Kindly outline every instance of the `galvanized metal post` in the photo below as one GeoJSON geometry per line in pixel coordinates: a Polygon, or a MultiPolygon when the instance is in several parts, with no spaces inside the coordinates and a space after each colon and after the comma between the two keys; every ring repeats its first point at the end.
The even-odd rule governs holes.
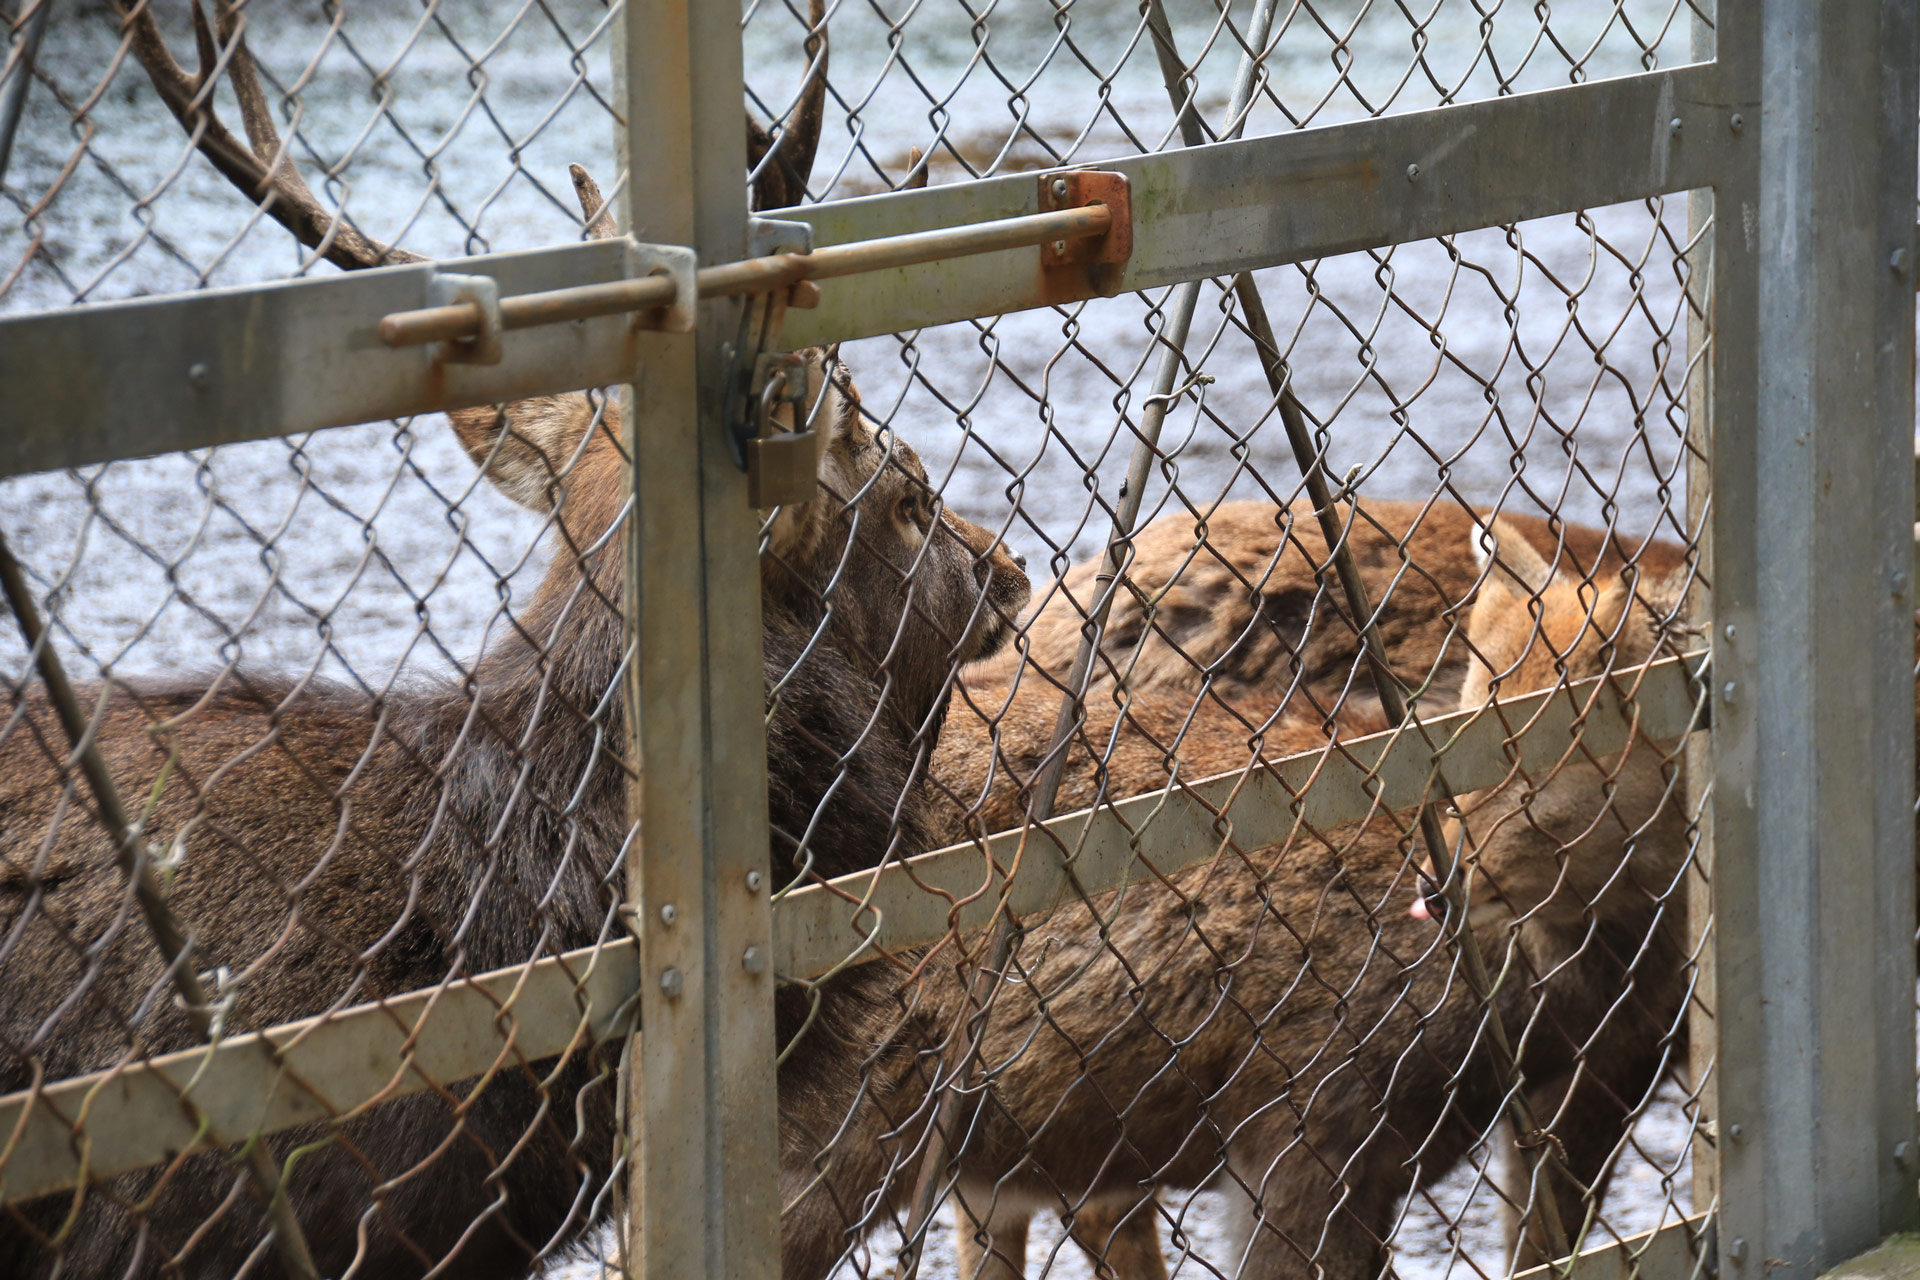
{"type": "Polygon", "coordinates": [[[1911,544],[1913,399],[1916,12],[1912,0],[1722,0],[1716,25],[1723,89],[1715,135],[1696,141],[1729,151],[1715,194],[1711,434],[1714,676],[1714,991],[1721,1276],[1811,1275],[1920,1220],[1911,1154],[1915,1130],[1913,739],[1911,544]]]}
{"type": "MultiPolygon", "coordinates": [[[[757,521],[725,442],[722,405],[741,303],[735,298],[703,302],[693,335],[640,334],[627,420],[636,504],[628,539],[628,609],[638,646],[631,682],[642,777],[636,788],[641,840],[628,859],[629,892],[642,938],[641,1023],[629,1109],[633,1153],[626,1261],[634,1277],[771,1280],[778,1268],[777,1152],[764,729],[757,521]]],[[[683,0],[628,0],[624,38],[628,227],[646,241],[695,246],[702,265],[740,259],[747,246],[741,38],[738,9],[683,0]]]]}

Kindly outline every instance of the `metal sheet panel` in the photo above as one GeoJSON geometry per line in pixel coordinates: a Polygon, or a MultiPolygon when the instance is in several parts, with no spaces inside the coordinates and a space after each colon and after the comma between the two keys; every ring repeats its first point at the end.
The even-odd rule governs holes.
{"type": "Polygon", "coordinates": [[[1747,130],[1715,195],[1712,403],[1713,597],[1716,657],[1714,936],[1721,1275],[1810,1277],[1920,1219],[1910,1158],[1914,1136],[1914,904],[1911,548],[1914,300],[1896,250],[1912,248],[1916,139],[1916,12],[1910,3],[1741,3],[1720,5],[1717,48],[1747,130]]]}

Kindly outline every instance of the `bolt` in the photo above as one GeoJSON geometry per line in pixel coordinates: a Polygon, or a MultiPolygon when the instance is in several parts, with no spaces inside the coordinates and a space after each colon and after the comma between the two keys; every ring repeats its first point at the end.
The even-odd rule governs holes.
{"type": "Polygon", "coordinates": [[[746,972],[753,975],[758,975],[765,972],[768,963],[765,951],[757,946],[749,946],[744,952],[742,958],[742,965],[746,972]]]}
{"type": "Polygon", "coordinates": [[[1734,113],[1730,116],[1729,123],[1732,131],[1737,134],[1743,130],[1744,126],[1744,117],[1739,113],[1734,113]]]}
{"type": "Polygon", "coordinates": [[[660,907],[659,914],[663,923],[669,926],[673,925],[677,919],[677,909],[674,904],[668,903],[660,907]]]}
{"type": "Polygon", "coordinates": [[[1406,169],[1406,176],[1409,181],[1414,181],[1420,176],[1420,166],[1416,163],[1410,163],[1406,169]]]}
{"type": "MultiPolygon", "coordinates": [[[[1735,698],[1736,686],[1735,682],[1729,681],[1723,685],[1722,692],[1723,701],[1729,703],[1733,702],[1735,698]]],[[[1735,1131],[1734,1136],[1738,1136],[1737,1132],[1738,1126],[1734,1126],[1735,1131]]]]}
{"type": "Polygon", "coordinates": [[[1067,248],[1067,243],[1063,240],[1056,240],[1052,245],[1053,252],[1057,255],[1064,255],[1067,248]]]}
{"type": "Polygon", "coordinates": [[[1683,120],[1679,117],[1674,117],[1669,122],[1668,126],[1670,134],[1676,137],[1680,135],[1683,129],[1683,120]]]}
{"type": "Polygon", "coordinates": [[[1730,1259],[1737,1264],[1744,1263],[1747,1250],[1747,1245],[1744,1237],[1736,1237],[1729,1243],[1727,1252],[1730,1259]]]}
{"type": "Polygon", "coordinates": [[[1056,200],[1064,200],[1068,193],[1068,185],[1065,178],[1055,178],[1051,185],[1052,194],[1056,200]]]}
{"type": "Polygon", "coordinates": [[[1729,623],[1724,626],[1723,631],[1725,638],[1729,641],[1733,641],[1736,636],[1736,628],[1734,624],[1729,623]]]}
{"type": "Polygon", "coordinates": [[[189,366],[187,373],[187,379],[194,388],[205,388],[211,381],[211,368],[206,362],[197,362],[189,366]]]}
{"type": "Polygon", "coordinates": [[[1909,1168],[1912,1163],[1913,1151],[1912,1142],[1902,1141],[1895,1144],[1892,1150],[1892,1157],[1897,1166],[1903,1169],[1909,1168]]]}
{"type": "Polygon", "coordinates": [[[746,874],[745,880],[748,891],[752,893],[758,893],[763,883],[763,874],[758,870],[749,870],[746,874]]]}
{"type": "Polygon", "coordinates": [[[1736,1122],[1728,1125],[1728,1135],[1731,1140],[1736,1141],[1742,1140],[1744,1136],[1744,1130],[1742,1124],[1736,1122]]]}
{"type": "Polygon", "coordinates": [[[662,991],[669,999],[678,999],[684,991],[684,979],[678,968],[669,968],[662,972],[659,982],[662,991]]]}
{"type": "Polygon", "coordinates": [[[1889,264],[1891,269],[1897,274],[1904,273],[1907,267],[1909,252],[1907,248],[1901,247],[1894,250],[1890,256],[1889,264]]]}

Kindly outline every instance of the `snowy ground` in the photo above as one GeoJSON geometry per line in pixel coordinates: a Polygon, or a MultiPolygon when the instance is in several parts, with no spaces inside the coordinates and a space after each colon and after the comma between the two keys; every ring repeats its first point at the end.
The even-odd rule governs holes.
{"type": "MultiPolygon", "coordinates": [[[[352,679],[372,688],[469,661],[544,565],[539,521],[480,484],[437,417],[0,482],[0,526],[56,604],[63,645],[81,672],[194,671],[236,661],[352,679]]],[[[1684,336],[1669,236],[1684,239],[1684,201],[1653,212],[1639,204],[1415,245],[1259,273],[1306,407],[1329,426],[1332,468],[1374,499],[1427,497],[1444,483],[1463,498],[1651,531],[1685,502],[1676,467],[1684,336]]],[[[576,234],[564,166],[577,160],[610,175],[613,146],[599,9],[580,0],[531,9],[491,52],[501,22],[477,9],[421,21],[405,11],[357,13],[330,44],[311,18],[262,23],[254,46],[279,83],[291,85],[325,44],[302,92],[303,124],[323,158],[354,157],[327,191],[373,233],[439,255],[550,244],[576,234]]],[[[1104,531],[1089,485],[1112,500],[1150,382],[1155,299],[1126,298],[851,344],[845,350],[872,408],[919,448],[959,512],[999,527],[1038,571],[1097,551],[1104,531]]],[[[915,15],[896,63],[873,10],[836,10],[834,81],[841,90],[816,172],[837,197],[869,191],[937,126],[904,66],[948,99],[955,148],[973,165],[1016,169],[1130,150],[1116,115],[1155,147],[1171,121],[1149,48],[1133,51],[1132,4],[1081,1],[1067,50],[1042,5],[994,16],[984,65],[967,22],[944,9],[915,15]]],[[[204,164],[180,164],[179,130],[142,92],[130,60],[92,111],[91,149],[48,214],[30,226],[20,218],[72,156],[76,136],[54,96],[37,88],[0,202],[0,282],[38,236],[43,249],[0,295],[0,314],[287,275],[299,259],[271,222],[247,227],[244,208],[204,164]],[[140,222],[131,197],[158,191],[140,222]]],[[[1219,289],[1205,286],[1188,351],[1206,376],[1169,416],[1147,514],[1233,497],[1290,496],[1298,483],[1247,341],[1222,323],[1219,289]]],[[[1405,20],[1369,11],[1346,41],[1353,88],[1340,88],[1330,38],[1304,19],[1283,38],[1273,75],[1290,110],[1318,124],[1361,114],[1360,97],[1410,111],[1438,101],[1424,71],[1405,77],[1411,46],[1405,20]]],[[[1488,1192],[1469,1168],[1410,1209],[1395,1244],[1401,1275],[1436,1280],[1463,1265],[1447,1242],[1496,1271],[1500,1239],[1488,1192]]],[[[1664,1095],[1641,1123],[1606,1210],[1620,1235],[1657,1225],[1688,1204],[1684,1117],[1664,1095]]],[[[114,43],[89,5],[56,15],[41,62],[72,102],[88,97],[114,43]]],[[[748,27],[749,74],[763,102],[782,102],[799,70],[786,12],[763,0],[748,27]]],[[[1429,62],[1473,98],[1492,91],[1472,12],[1455,6],[1425,30],[1429,62]]],[[[1174,1200],[1189,1257],[1167,1244],[1184,1277],[1226,1265],[1216,1196],[1174,1200]]],[[[1503,17],[1492,48],[1521,89],[1566,82],[1567,62],[1503,17]]],[[[1043,1217],[1028,1256],[1058,1277],[1087,1277],[1085,1261],[1043,1217]]],[[[1639,69],[1639,51],[1614,26],[1586,66],[1587,79],[1639,69]]],[[[1200,69],[1203,107],[1223,102],[1234,53],[1222,39],[1200,69]]],[[[1183,49],[1207,46],[1209,9],[1173,5],[1183,49]]],[[[921,1274],[953,1275],[949,1235],[940,1231],[921,1274]]],[[[18,637],[0,633],[0,670],[20,672],[18,637]]],[[[1578,50],[1596,35],[1556,15],[1556,28],[1578,50]]],[[[941,152],[932,180],[964,179],[960,163],[941,152]]],[[[896,1245],[876,1237],[871,1268],[885,1271],[896,1245]]],[[[1285,127],[1271,104],[1255,114],[1253,130],[1285,127]]],[[[1321,5],[1344,30],[1355,4],[1321,5]]]]}

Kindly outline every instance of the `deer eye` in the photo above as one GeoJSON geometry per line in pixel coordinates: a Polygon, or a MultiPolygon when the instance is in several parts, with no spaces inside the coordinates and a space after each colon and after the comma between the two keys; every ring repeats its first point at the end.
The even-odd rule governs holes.
{"type": "Polygon", "coordinates": [[[930,522],[931,506],[924,494],[913,492],[902,497],[897,506],[898,517],[903,521],[912,523],[924,530],[930,522]]]}

